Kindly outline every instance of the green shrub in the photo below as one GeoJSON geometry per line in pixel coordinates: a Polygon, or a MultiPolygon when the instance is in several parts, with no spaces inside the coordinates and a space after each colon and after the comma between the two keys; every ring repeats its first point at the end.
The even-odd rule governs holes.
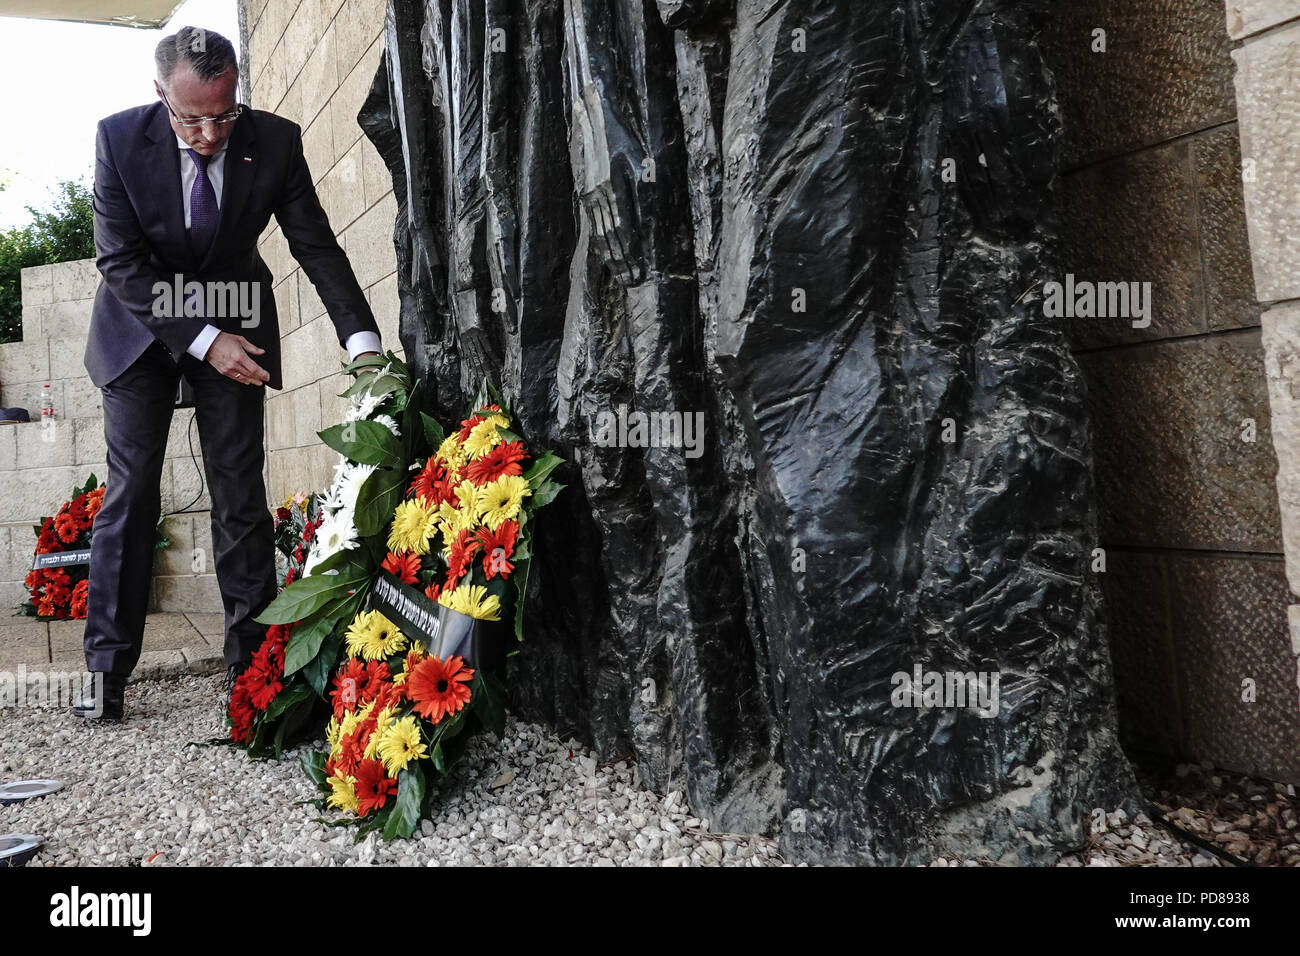
{"type": "Polygon", "coordinates": [[[26,207],[33,219],[28,225],[0,231],[0,342],[18,341],[21,337],[21,269],[29,267],[94,257],[92,191],[85,182],[63,181],[56,188],[56,197],[48,209],[43,211],[26,207]]]}

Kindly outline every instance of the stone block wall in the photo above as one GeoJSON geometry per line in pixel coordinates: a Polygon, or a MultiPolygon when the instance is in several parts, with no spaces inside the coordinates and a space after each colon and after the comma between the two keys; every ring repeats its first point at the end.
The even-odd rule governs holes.
{"type": "MultiPolygon", "coordinates": [[[[1088,281],[1151,282],[1150,326],[1136,329],[1131,316],[1066,320],[1090,388],[1108,613],[1124,743],[1132,750],[1197,760],[1282,780],[1300,780],[1300,698],[1297,694],[1296,650],[1288,637],[1286,569],[1276,482],[1278,470],[1261,316],[1252,274],[1252,245],[1243,198],[1242,129],[1233,95],[1233,45],[1219,0],[1080,0],[1054,13],[1044,44],[1055,71],[1066,136],[1060,208],[1063,242],[1060,271],[1088,281]]],[[[1295,4],[1237,4],[1243,24],[1273,21],[1263,8],[1295,4]]],[[[1294,139],[1274,141],[1277,151],[1294,151],[1294,139]]]]}
{"type": "MultiPolygon", "coordinates": [[[[355,121],[379,64],[386,2],[377,0],[245,0],[252,107],[276,113],[302,126],[305,154],[321,203],[368,299],[379,326],[384,349],[403,354],[398,335],[398,300],[393,230],[397,212],[391,178],[376,151],[355,121]]],[[[273,506],[295,492],[327,487],[338,455],[318,440],[317,431],[341,420],[347,401],[338,397],[350,381],[338,372],[346,357],[333,326],[309,279],[293,258],[274,219],[260,242],[261,253],[273,273],[283,347],[284,390],[267,394],[268,495],[273,506]]]]}
{"type": "Polygon", "coordinates": [[[1243,189],[1255,293],[1261,306],[1264,361],[1273,426],[1270,437],[1278,460],[1277,492],[1286,561],[1291,651],[1300,657],[1300,501],[1300,154],[1300,3],[1295,0],[1227,0],[1227,30],[1236,43],[1232,55],[1236,67],[1234,86],[1243,161],[1243,189]]]}
{"type": "MultiPolygon", "coordinates": [[[[0,406],[27,408],[33,422],[0,425],[0,614],[8,614],[29,596],[24,584],[35,549],[34,522],[61,506],[74,486],[81,485],[92,472],[102,481],[108,475],[100,394],[85,372],[83,360],[92,303],[99,277],[92,258],[27,269],[22,271],[23,337],[17,342],[0,344],[0,406]],[[40,422],[41,392],[49,383],[57,418],[48,430],[40,422]]],[[[210,501],[202,475],[201,449],[192,408],[174,411],[160,486],[161,506],[167,516],[163,527],[173,546],[157,553],[149,609],[161,611],[215,612],[223,610],[211,561],[210,501]],[[202,549],[203,560],[195,561],[195,548],[202,549]]],[[[81,626],[67,623],[63,630],[81,626]]]]}

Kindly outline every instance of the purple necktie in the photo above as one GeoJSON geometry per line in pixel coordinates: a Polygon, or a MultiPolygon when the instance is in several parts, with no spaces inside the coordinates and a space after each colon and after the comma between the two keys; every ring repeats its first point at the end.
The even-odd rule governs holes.
{"type": "Polygon", "coordinates": [[[215,191],[208,177],[206,169],[210,157],[200,155],[192,149],[186,149],[196,166],[196,175],[191,193],[189,234],[194,252],[201,258],[206,254],[216,233],[218,221],[218,208],[215,191]]]}

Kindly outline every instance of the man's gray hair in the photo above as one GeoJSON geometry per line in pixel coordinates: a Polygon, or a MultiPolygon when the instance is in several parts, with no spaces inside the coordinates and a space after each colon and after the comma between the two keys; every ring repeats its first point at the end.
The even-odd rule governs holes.
{"type": "Polygon", "coordinates": [[[199,78],[206,81],[220,76],[229,68],[237,68],[235,49],[230,41],[214,31],[187,26],[170,36],[162,38],[155,49],[155,59],[158,81],[165,85],[169,82],[178,62],[185,61],[199,78]]]}

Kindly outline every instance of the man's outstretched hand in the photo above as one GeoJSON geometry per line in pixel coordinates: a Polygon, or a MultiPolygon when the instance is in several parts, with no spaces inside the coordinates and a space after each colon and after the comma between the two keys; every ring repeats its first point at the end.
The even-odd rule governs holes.
{"type": "Polygon", "coordinates": [[[269,373],[250,358],[248,353],[263,354],[265,350],[255,345],[243,336],[220,330],[213,340],[205,356],[205,360],[222,374],[246,385],[262,385],[269,380],[269,373]]]}

